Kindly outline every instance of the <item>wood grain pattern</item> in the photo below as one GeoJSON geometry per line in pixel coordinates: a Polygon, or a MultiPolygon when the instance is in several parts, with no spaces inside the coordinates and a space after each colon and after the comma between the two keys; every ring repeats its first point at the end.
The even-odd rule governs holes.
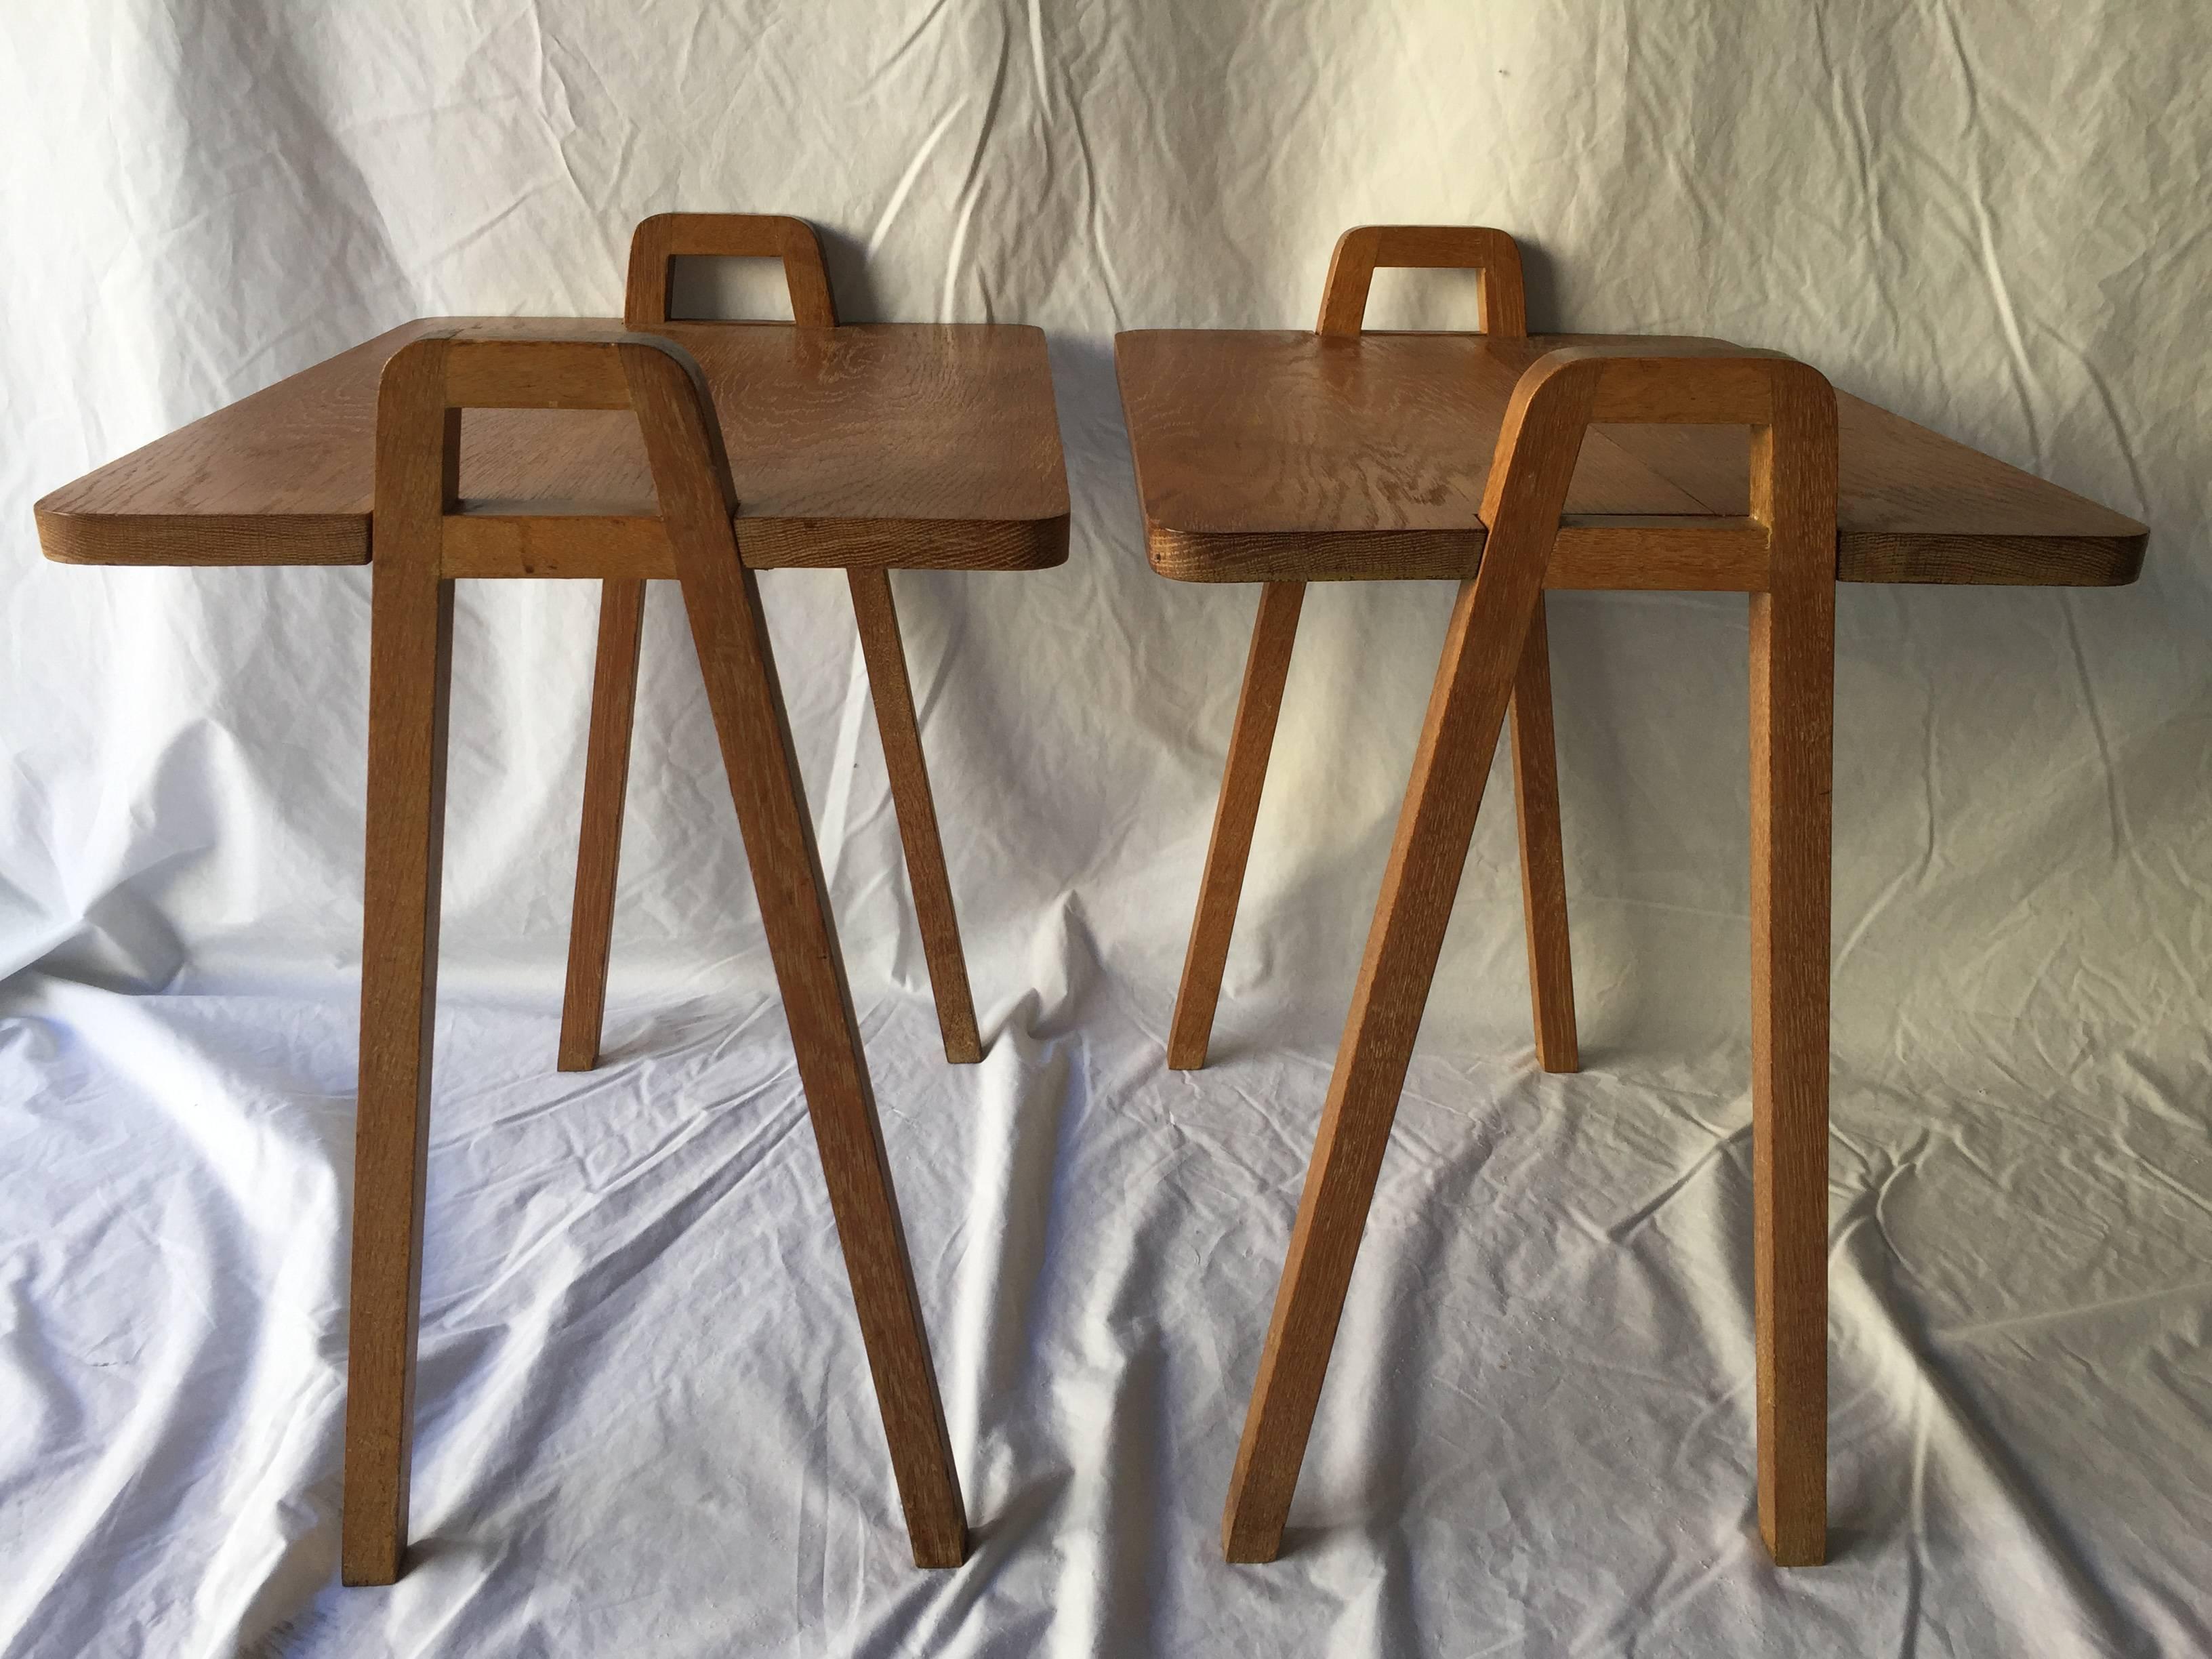
{"type": "Polygon", "coordinates": [[[1579,1070],[1577,1030],[1574,999],[1545,609],[1540,593],[1531,613],[1508,710],[1516,817],[1519,838],[1533,1023],[1539,1064],[1547,1073],[1571,1073],[1579,1070]]]}
{"type": "Polygon", "coordinates": [[[384,379],[376,457],[375,510],[384,550],[373,574],[362,962],[341,1549],[342,1582],[355,1585],[392,1583],[401,1571],[406,1540],[436,976],[452,647],[453,586],[439,574],[440,521],[449,504],[459,422],[443,395],[447,340],[422,340],[394,357],[384,379]]]}
{"type": "MultiPolygon", "coordinates": [[[[675,557],[827,1182],[917,1564],[957,1565],[965,1553],[965,1519],[873,1099],[752,574],[740,564],[733,528],[734,490],[706,385],[695,363],[665,340],[611,331],[595,339],[572,332],[531,348],[465,336],[428,336],[395,355],[384,378],[377,452],[366,913],[343,1571],[348,1583],[391,1583],[403,1566],[432,1042],[453,585],[441,568],[444,524],[457,509],[463,460],[459,396],[501,402],[540,397],[595,402],[616,385],[633,401],[659,508],[675,557]]],[[[635,617],[619,586],[602,633],[635,641],[635,617]]],[[[604,702],[610,738],[627,736],[616,696],[604,702]]]]}
{"type": "Polygon", "coordinates": [[[1772,526],[1771,587],[1750,599],[1751,910],[1755,1304],[1759,1525],[1774,1559],[1782,1566],[1820,1564],[1826,1552],[1827,1247],[1834,586],[1828,567],[1838,461],[1838,410],[1826,381],[1795,364],[1774,375],[1772,423],[1753,436],[1751,511],[1772,526]]]}
{"type": "Polygon", "coordinates": [[[554,510],[552,502],[469,501],[445,521],[441,570],[450,579],[599,579],[638,580],[675,577],[674,555],[665,526],[657,517],[645,516],[637,502],[579,502],[570,510],[554,510]]]}
{"type": "MultiPolygon", "coordinates": [[[[865,568],[848,574],[914,898],[947,1057],[953,1063],[979,1063],[981,1047],[887,572],[865,568]]],[[[617,807],[610,827],[595,833],[593,814],[625,791],[628,746],[599,742],[600,696],[609,684],[635,685],[635,640],[611,641],[602,636],[593,705],[594,743],[587,760],[586,821],[571,933],[571,985],[564,1007],[561,1065],[566,1069],[590,1069],[596,1059],[617,872],[620,817],[617,807]]],[[[836,316],[812,227],[798,219],[743,215],[664,215],[642,222],[634,235],[626,315],[634,327],[665,329],[674,253],[776,254],[784,263],[797,328],[834,328],[836,316]]],[[[510,548],[483,537],[480,569],[499,560],[540,571],[556,564],[581,572],[596,561],[624,560],[641,576],[675,574],[672,547],[642,532],[663,529],[658,520],[623,520],[641,532],[633,539],[608,538],[586,552],[575,534],[556,519],[502,516],[493,524],[532,526],[530,539],[510,548]]],[[[474,521],[449,520],[448,568],[453,568],[451,532],[474,521]]],[[[629,719],[635,695],[623,697],[621,718],[629,719]]]]}
{"type": "Polygon", "coordinates": [[[540,334],[526,337],[501,337],[494,329],[464,330],[470,344],[447,356],[447,395],[456,410],[627,410],[626,390],[617,363],[592,340],[551,342],[540,334]]]}
{"type": "Polygon", "coordinates": [[[921,745],[908,668],[888,572],[854,569],[848,580],[915,908],[916,921],[929,972],[946,1060],[954,1064],[978,1063],[982,1051],[933,799],[921,745]]]}
{"type": "MultiPolygon", "coordinates": [[[[1264,586],[1170,1030],[1168,1061],[1171,1070],[1204,1067],[1303,595],[1303,583],[1280,580],[1264,586]]],[[[1516,696],[1515,733],[1526,911],[1533,962],[1541,961],[1547,975],[1537,988],[1539,1053],[1574,1069],[1572,984],[1566,945],[1564,876],[1550,720],[1547,648],[1540,621],[1528,647],[1536,658],[1522,667],[1527,697],[1516,696]],[[1522,764],[1522,752],[1540,738],[1547,752],[1522,764]]],[[[1481,228],[1394,226],[1356,228],[1339,238],[1316,325],[1317,333],[1357,337],[1362,331],[1372,272],[1378,266],[1475,269],[1481,273],[1481,326],[1486,331],[1517,337],[1526,336],[1525,295],[1518,248],[1508,234],[1481,228]]]]}
{"type": "Polygon", "coordinates": [[[1273,1561],[1280,1542],[1367,1213],[1528,626],[1589,404],[1601,371],[1596,365],[1577,363],[1534,370],[1506,414],[1485,520],[1494,526],[1489,558],[1459,592],[1338,1055],[1234,1469],[1224,1521],[1224,1550],[1231,1563],[1273,1561]]]}
{"type": "Polygon", "coordinates": [[[1204,1066],[1285,684],[1292,653],[1304,592],[1303,583],[1278,583],[1262,587],[1182,973],[1171,1023],[1167,1063],[1171,1069],[1194,1070],[1204,1066]]]}
{"type": "Polygon", "coordinates": [[[1461,589],[1323,1115],[1231,1486],[1223,1534],[1231,1561],[1270,1561],[1279,1548],[1354,1261],[1487,775],[1499,719],[1533,657],[1526,648],[1586,428],[1594,418],[1741,423],[1751,428],[1749,514],[1768,537],[1769,588],[1753,599],[1754,1284],[1761,1532],[1781,1565],[1818,1562],[1825,1550],[1828,886],[1837,435],[1834,394],[1816,371],[1785,359],[1697,344],[1555,350],[1530,368],[1506,410],[1481,511],[1492,532],[1480,569],[1461,589]]]}
{"type": "MultiPolygon", "coordinates": [[[[752,567],[1039,569],[1065,562],[1069,501],[1042,332],[1012,325],[864,325],[827,330],[684,323],[657,331],[690,350],[707,374],[733,459],[744,556],[752,567]]],[[[59,562],[183,565],[362,563],[368,560],[376,383],[384,362],[411,339],[459,331],[477,337],[602,337],[620,325],[607,319],[445,319],[412,322],[195,422],[48,495],[36,507],[42,545],[59,562]]],[[[596,502],[607,513],[654,517],[650,476],[635,421],[625,411],[474,410],[465,425],[461,485],[471,501],[596,502]]]]}
{"type": "Polygon", "coordinates": [[[1486,227],[1363,226],[1343,232],[1334,251],[1316,332],[1356,336],[1362,331],[1373,270],[1379,268],[1462,269],[1480,273],[1480,331],[1486,335],[1519,337],[1527,336],[1525,289],[1519,247],[1509,234],[1486,227]]]}
{"type": "MultiPolygon", "coordinates": [[[[643,515],[638,501],[583,502],[568,511],[552,510],[550,502],[495,500],[467,501],[462,514],[447,521],[445,569],[449,577],[475,579],[553,578],[674,579],[676,562],[663,525],[643,515]]],[[[1034,569],[1035,541],[1025,530],[994,521],[882,520],[814,526],[781,520],[746,524],[747,549],[757,540],[766,550],[751,568],[892,568],[914,566],[915,559],[935,560],[928,568],[947,568],[957,546],[963,570],[980,571],[1034,569]]]]}
{"type": "Polygon", "coordinates": [[[741,563],[731,524],[737,499],[705,383],[693,367],[659,341],[629,336],[618,346],[677,556],[686,605],[829,1190],[917,1566],[957,1566],[966,1556],[963,1507],[872,1090],[754,574],[741,563]]]}
{"type": "Polygon", "coordinates": [[[584,1072],[596,1068],[600,1048],[639,670],[646,586],[641,579],[603,581],[586,750],[585,787],[557,1064],[561,1071],[584,1072]]]}
{"type": "MultiPolygon", "coordinates": [[[[1535,1041],[1540,1064],[1548,1072],[1574,1072],[1578,1060],[1551,701],[1547,635],[1540,599],[1531,622],[1510,708],[1516,799],[1535,1041]]],[[[1479,227],[1374,226],[1350,229],[1340,237],[1332,258],[1316,332],[1356,336],[1362,332],[1373,270],[1381,267],[1473,269],[1480,273],[1480,331],[1492,337],[1525,338],[1528,333],[1525,288],[1519,248],[1506,232],[1479,227]]],[[[1653,559],[1659,538],[1645,530],[1608,557],[1574,560],[1581,548],[1569,550],[1575,569],[1648,574],[1658,564],[1704,575],[1711,565],[1696,555],[1653,559]]],[[[1560,545],[1555,540],[1551,564],[1560,566],[1560,545]]]]}
{"type": "MultiPolygon", "coordinates": [[[[1479,508],[1499,423],[1518,374],[1548,349],[1573,344],[1623,350],[1663,342],[1629,337],[1541,335],[1519,340],[1462,334],[1375,334],[1341,339],[1293,331],[1139,331],[1116,337],[1116,362],[1154,566],[1162,574],[1188,580],[1459,580],[1479,564],[1485,532],[1479,508]]],[[[2125,584],[2139,572],[2147,532],[2141,524],[1853,398],[1838,395],[1842,473],[1836,573],[1838,580],[2092,586],[2125,584]]],[[[1727,428],[1601,427],[1587,436],[1566,507],[1574,515],[1744,514],[1745,439],[1727,428]]],[[[1547,584],[1599,585],[1558,568],[1547,584]]]]}
{"type": "MultiPolygon", "coordinates": [[[[584,535],[574,523],[545,515],[526,516],[501,502],[493,516],[449,520],[447,562],[449,574],[471,576],[602,574],[601,629],[596,652],[580,830],[557,1065],[563,1071],[589,1071],[596,1067],[603,1030],[640,651],[640,629],[626,624],[631,609],[641,624],[646,580],[676,576],[674,550],[659,518],[623,518],[621,534],[584,535]]],[[[624,303],[624,325],[641,331],[657,330],[671,318],[677,257],[695,254],[777,258],[785,273],[795,325],[834,326],[836,319],[817,240],[811,225],[781,216],[662,214],[647,217],[632,230],[624,303]]]]}
{"type": "Polygon", "coordinates": [[[793,216],[723,213],[663,213],[641,221],[632,233],[625,294],[624,321],[631,328],[657,332],[670,320],[675,258],[681,257],[773,257],[783,264],[795,325],[803,327],[834,327],[838,323],[818,238],[812,224],[793,216]]]}

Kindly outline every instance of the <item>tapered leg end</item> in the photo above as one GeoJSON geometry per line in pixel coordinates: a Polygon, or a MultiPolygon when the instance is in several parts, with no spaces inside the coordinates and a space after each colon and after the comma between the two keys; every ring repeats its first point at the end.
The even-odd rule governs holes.
{"type": "Polygon", "coordinates": [[[1825,1520],[1816,1517],[1778,1521],[1771,1514],[1761,1516],[1761,1534],[1777,1565],[1790,1568],[1822,1565],[1827,1559],[1825,1520]]]}
{"type": "Polygon", "coordinates": [[[944,1054],[948,1063],[954,1065],[972,1065],[980,1063],[983,1057],[983,1047],[971,1011],[963,1017],[945,1018],[940,1009],[940,1031],[944,1054]]]}
{"type": "Polygon", "coordinates": [[[362,1541],[349,1534],[342,1542],[341,1583],[347,1587],[380,1587],[392,1585],[400,1576],[404,1564],[404,1543],[395,1538],[380,1538],[362,1541]]]}
{"type": "Polygon", "coordinates": [[[1575,1074],[1580,1072],[1578,1045],[1571,1036],[1563,1042],[1546,1042],[1540,1039],[1537,1051],[1540,1068],[1549,1074],[1575,1074]]]}
{"type": "Polygon", "coordinates": [[[926,1570],[957,1569],[964,1564],[968,1553],[968,1535],[964,1522],[955,1522],[949,1525],[924,1528],[909,1527],[915,1565],[926,1570]]]}
{"type": "Polygon", "coordinates": [[[1280,1554],[1284,1528],[1280,1523],[1270,1524],[1240,1508],[1237,1494],[1233,1492],[1223,1520],[1222,1538],[1224,1559],[1230,1565],[1263,1565],[1274,1562],[1280,1554]]]}

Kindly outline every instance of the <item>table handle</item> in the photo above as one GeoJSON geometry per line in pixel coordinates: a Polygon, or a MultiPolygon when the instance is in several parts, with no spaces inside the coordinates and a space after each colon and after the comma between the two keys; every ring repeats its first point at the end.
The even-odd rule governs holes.
{"type": "Polygon", "coordinates": [[[805,326],[834,327],[837,320],[817,234],[808,222],[790,216],[692,213],[665,213],[647,217],[635,227],[630,246],[624,311],[624,324],[632,329],[650,328],[669,322],[674,258],[685,256],[776,258],[781,261],[789,290],[794,324],[805,326]]]}
{"type": "Polygon", "coordinates": [[[1525,293],[1520,253],[1512,236],[1498,229],[1480,227],[1364,226],[1346,230],[1335,245],[1316,331],[1328,335],[1357,335],[1361,331],[1373,271],[1378,268],[1464,269],[1476,270],[1480,276],[1480,331],[1492,336],[1523,338],[1527,334],[1525,293]]]}

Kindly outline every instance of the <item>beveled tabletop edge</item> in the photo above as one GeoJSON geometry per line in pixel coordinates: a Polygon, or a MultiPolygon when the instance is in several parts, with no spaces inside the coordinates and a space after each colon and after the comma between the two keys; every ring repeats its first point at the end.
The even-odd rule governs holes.
{"type": "MultiPolygon", "coordinates": [[[[49,562],[80,567],[134,568],[361,568],[372,562],[368,515],[76,515],[39,514],[39,531],[44,556],[49,562]],[[276,556],[260,559],[240,556],[238,550],[258,541],[271,544],[276,556]]],[[[744,515],[742,510],[735,522],[742,561],[749,568],[948,568],[979,574],[1039,570],[1065,565],[1070,547],[1071,514],[1020,520],[828,519],[744,515]]]]}
{"type": "MultiPolygon", "coordinates": [[[[1462,580],[1477,574],[1486,530],[1380,529],[1333,532],[1193,532],[1161,526],[1146,519],[1147,562],[1164,578],[1193,583],[1365,580],[1462,580]]],[[[2148,533],[2132,537],[1971,537],[1869,531],[1838,533],[1837,580],[1842,583],[1942,586],[1965,585],[2098,588],[2131,586],[2141,574],[2148,533]]]]}
{"type": "Polygon", "coordinates": [[[51,496],[37,503],[33,510],[42,555],[49,562],[81,567],[142,568],[357,567],[369,562],[368,514],[148,514],[78,513],[49,507],[51,496]],[[239,557],[236,549],[266,542],[274,550],[268,558],[239,557]]]}

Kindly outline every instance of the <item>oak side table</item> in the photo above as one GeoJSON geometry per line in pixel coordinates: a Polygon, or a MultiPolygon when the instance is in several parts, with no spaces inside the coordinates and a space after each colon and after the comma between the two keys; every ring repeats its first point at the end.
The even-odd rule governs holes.
{"type": "MultiPolygon", "coordinates": [[[[216,566],[373,564],[366,898],[342,1571],[348,1583],[391,1583],[403,1567],[421,1265],[453,584],[462,579],[679,580],[701,661],[827,1182],[917,1565],[956,1565],[966,1553],[965,1518],[866,1068],[759,607],[754,572],[778,567],[1033,568],[1065,559],[1069,504],[1044,341],[1037,329],[1011,325],[663,324],[648,337],[607,319],[443,319],[412,321],[230,405],[52,493],[35,509],[46,556],[65,564],[216,566]]],[[[598,739],[612,722],[605,652],[593,720],[597,783],[611,773],[598,739]]]]}
{"type": "MultiPolygon", "coordinates": [[[[1320,331],[1137,331],[1116,337],[1116,362],[1153,568],[1173,580],[1291,583],[1324,580],[1457,580],[1459,592],[1327,1099],[1231,1480],[1223,1531],[1231,1561],[1275,1559],[1366,1217],[1506,706],[1525,682],[1544,589],[1733,590],[1750,595],[1754,1312],[1760,1532],[1780,1565],[1818,1563],[1826,1551],[1828,989],[1834,588],[1838,580],[2112,586],[2136,578],[2148,536],[2143,526],[1832,388],[1807,365],[1717,341],[1631,337],[1359,333],[1328,327],[1320,331]]],[[[1367,286],[1358,265],[1443,263],[1419,256],[1451,232],[1371,226],[1346,234],[1330,282],[1367,286]]]]}

